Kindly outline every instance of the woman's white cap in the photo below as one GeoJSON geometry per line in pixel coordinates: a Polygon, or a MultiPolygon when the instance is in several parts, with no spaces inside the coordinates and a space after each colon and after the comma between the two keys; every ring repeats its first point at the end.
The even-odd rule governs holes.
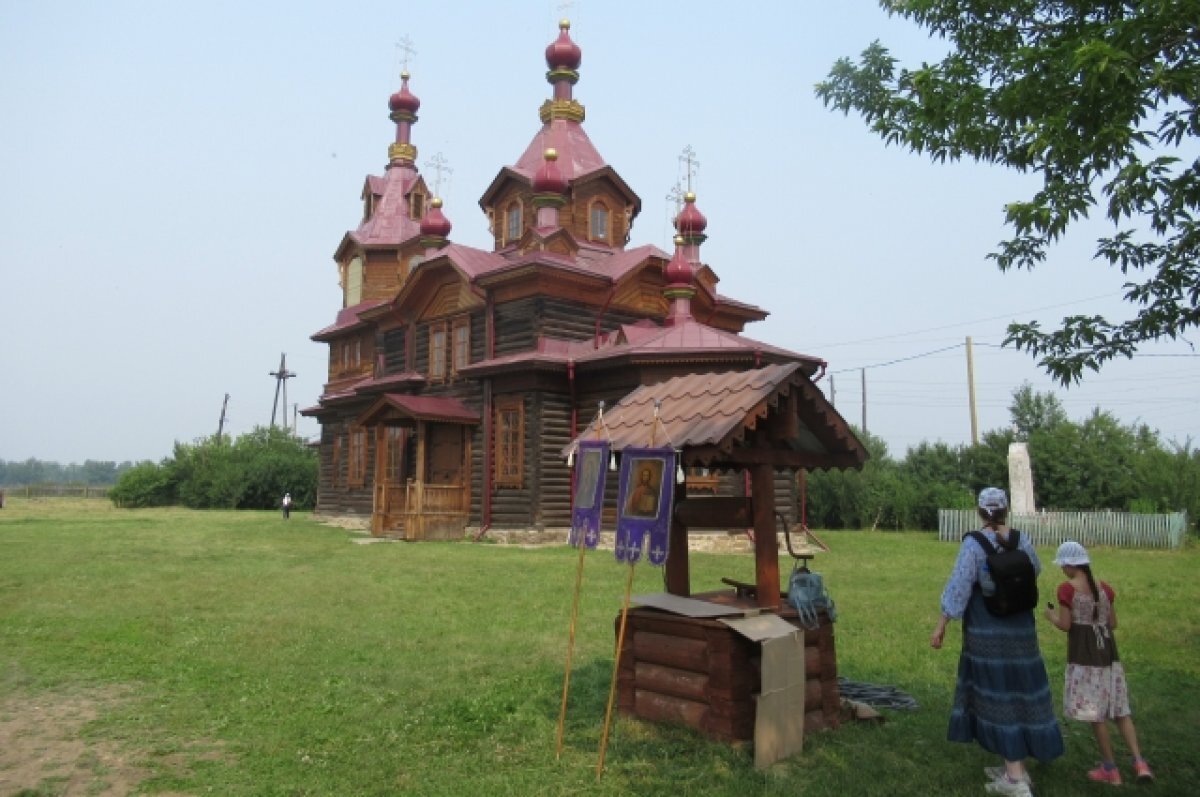
{"type": "Polygon", "coordinates": [[[1090,565],[1090,558],[1085,548],[1079,542],[1068,540],[1061,544],[1058,549],[1053,563],[1058,566],[1071,566],[1090,565]]]}

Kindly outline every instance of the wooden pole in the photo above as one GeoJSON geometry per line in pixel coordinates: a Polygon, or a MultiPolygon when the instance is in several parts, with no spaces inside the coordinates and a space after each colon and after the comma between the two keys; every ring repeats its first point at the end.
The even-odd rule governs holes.
{"type": "Polygon", "coordinates": [[[775,528],[774,507],[775,503],[773,467],[768,464],[759,464],[752,467],[752,506],[755,536],[756,586],[757,603],[759,607],[778,609],[781,605],[778,554],[778,540],[775,528]]]}
{"type": "Polygon", "coordinates": [[[596,771],[597,782],[601,779],[603,771],[607,745],[618,683],[620,664],[627,624],[627,618],[635,568],[634,564],[630,562],[625,592],[614,660],[613,670],[608,701],[602,735],[600,751],[596,771]]]}
{"type": "Polygon", "coordinates": [[[973,371],[973,353],[972,336],[966,336],[967,370],[969,402],[969,407],[972,445],[978,445],[978,426],[976,408],[975,383],[973,371]]]}
{"type": "Polygon", "coordinates": [[[560,758],[562,749],[573,654],[584,564],[586,547],[581,531],[579,542],[579,550],[572,608],[569,625],[569,635],[559,719],[558,722],[556,744],[556,758],[560,758]]]}

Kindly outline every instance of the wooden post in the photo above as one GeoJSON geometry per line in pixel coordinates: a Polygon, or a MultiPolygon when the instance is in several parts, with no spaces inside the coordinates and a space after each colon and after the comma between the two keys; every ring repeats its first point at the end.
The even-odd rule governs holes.
{"type": "Polygon", "coordinates": [[[774,507],[774,477],[772,465],[767,464],[752,465],[751,473],[755,546],[757,601],[758,607],[778,609],[781,605],[777,534],[775,528],[774,507]]]}
{"type": "MultiPolygon", "coordinates": [[[[676,517],[675,512],[676,506],[672,506],[668,540],[669,552],[665,565],[665,579],[666,591],[671,594],[690,598],[690,573],[687,526],[676,517]]],[[[677,505],[681,498],[686,499],[686,484],[676,491],[675,501],[677,505]]]]}

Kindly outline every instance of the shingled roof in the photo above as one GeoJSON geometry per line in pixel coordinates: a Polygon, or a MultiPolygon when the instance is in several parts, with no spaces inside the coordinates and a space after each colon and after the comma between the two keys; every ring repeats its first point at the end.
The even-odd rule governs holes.
{"type": "MultiPolygon", "coordinates": [[[[604,413],[601,434],[606,434],[614,451],[633,446],[669,445],[682,452],[683,464],[710,467],[738,467],[765,460],[779,467],[860,468],[868,458],[867,451],[844,420],[802,371],[803,364],[794,362],[746,371],[690,374],[643,386],[626,395],[613,409],[604,413]]],[[[564,456],[583,439],[597,435],[596,422],[563,450],[564,456]]]]}

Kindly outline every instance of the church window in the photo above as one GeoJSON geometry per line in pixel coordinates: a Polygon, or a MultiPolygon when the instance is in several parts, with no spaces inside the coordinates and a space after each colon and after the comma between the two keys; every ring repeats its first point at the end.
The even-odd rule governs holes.
{"type": "Polygon", "coordinates": [[[362,301],[363,283],[363,265],[362,258],[355,256],[347,266],[345,297],[345,306],[349,307],[358,304],[362,301]]]}
{"type": "Polygon", "coordinates": [[[508,397],[497,400],[495,415],[496,428],[495,437],[495,479],[497,487],[512,487],[519,488],[523,486],[524,444],[524,407],[521,397],[508,397]]]}
{"type": "Polygon", "coordinates": [[[431,324],[429,334],[429,376],[431,380],[440,381],[445,379],[447,375],[447,326],[444,321],[431,324]]]}
{"type": "Polygon", "coordinates": [[[522,209],[519,202],[513,202],[507,208],[505,212],[505,242],[508,243],[515,241],[520,237],[522,230],[522,209]]]}
{"type": "Polygon", "coordinates": [[[330,482],[330,487],[337,487],[338,485],[342,462],[342,449],[343,439],[340,434],[334,437],[331,455],[330,482]]]}
{"type": "Polygon", "coordinates": [[[607,241],[610,239],[609,228],[609,222],[610,216],[608,208],[603,202],[597,201],[591,205],[589,217],[590,224],[589,235],[591,239],[601,241],[607,241]]]}
{"type": "Polygon", "coordinates": [[[347,484],[351,487],[360,487],[365,484],[367,452],[366,428],[361,426],[350,429],[349,440],[347,484]]]}
{"type": "Polygon", "coordinates": [[[413,192],[410,197],[410,217],[414,220],[420,220],[424,214],[425,204],[425,198],[423,194],[418,192],[413,192]]]}
{"type": "Polygon", "coordinates": [[[457,373],[470,363],[470,316],[465,316],[456,319],[453,323],[452,336],[453,355],[451,366],[453,372],[457,373]]]}

